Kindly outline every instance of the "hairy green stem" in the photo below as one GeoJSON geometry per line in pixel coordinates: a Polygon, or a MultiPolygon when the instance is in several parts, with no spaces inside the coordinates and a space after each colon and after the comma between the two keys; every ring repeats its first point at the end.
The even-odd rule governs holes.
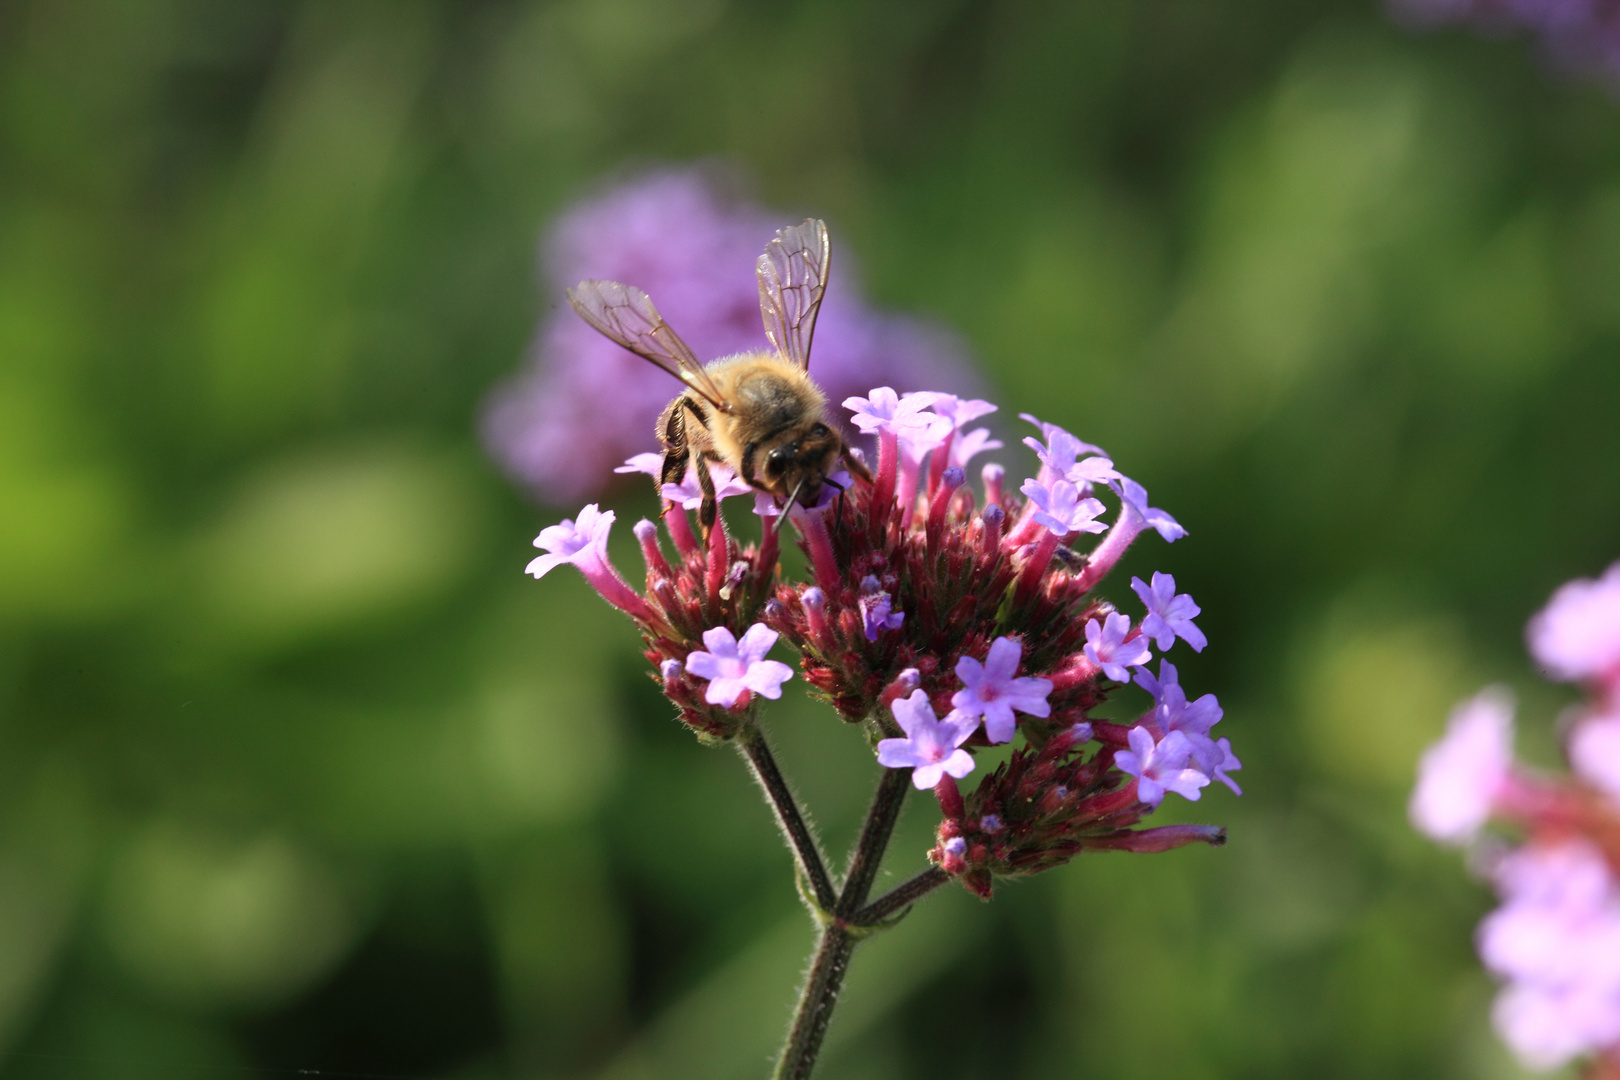
{"type": "Polygon", "coordinates": [[[776,1080],[806,1080],[813,1069],[856,944],[870,931],[851,917],[862,911],[900,812],[911,776],[911,769],[886,769],[880,778],[836,902],[827,909],[830,917],[824,924],[774,1076],[776,1080]]]}
{"type": "Polygon", "coordinates": [[[776,763],[762,732],[755,723],[749,723],[737,736],[735,741],[749,763],[755,778],[763,789],[794,854],[801,879],[807,884],[819,909],[818,918],[832,914],[839,900],[828,875],[817,843],[776,763]]]}
{"type": "Polygon", "coordinates": [[[807,1080],[814,1066],[858,938],[841,921],[835,920],[823,926],[789,1033],[773,1076],[775,1080],[807,1080]]]}
{"type": "Polygon", "coordinates": [[[950,875],[937,867],[930,867],[871,903],[860,909],[849,919],[851,925],[859,927],[872,927],[913,904],[932,891],[950,880],[950,875]]]}

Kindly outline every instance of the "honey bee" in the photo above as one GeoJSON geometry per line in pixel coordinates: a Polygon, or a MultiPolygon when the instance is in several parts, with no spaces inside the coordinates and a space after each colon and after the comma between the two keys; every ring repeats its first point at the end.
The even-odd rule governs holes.
{"type": "Polygon", "coordinates": [[[716,492],[706,462],[724,462],[747,484],[778,499],[808,507],[816,504],[835,462],[841,457],[853,473],[870,480],[868,471],[827,418],[825,396],[807,374],[814,324],[830,273],[830,243],[824,222],[809,218],[800,225],[780,228],[756,263],[764,330],[772,348],[700,363],[693,351],[666,323],[644,291],[617,282],[588,280],[567,291],[569,303],[590,325],[610,339],[679,378],[688,388],[662,411],[655,431],[665,452],[658,484],[680,481],[689,464],[696,472],[703,497],[699,517],[706,536],[717,518],[716,492]]]}

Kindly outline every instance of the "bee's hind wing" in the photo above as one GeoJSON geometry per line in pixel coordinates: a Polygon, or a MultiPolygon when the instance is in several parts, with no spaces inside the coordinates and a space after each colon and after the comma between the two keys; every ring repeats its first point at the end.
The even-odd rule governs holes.
{"type": "Polygon", "coordinates": [[[573,309],[590,325],[616,343],[674,375],[725,414],[732,411],[719,388],[690,348],[667,324],[646,293],[634,287],[611,281],[586,280],[566,292],[573,309]]]}
{"type": "Polygon", "coordinates": [[[782,228],[767,245],[757,264],[760,302],[766,335],[779,353],[807,370],[813,330],[830,271],[830,242],[825,223],[818,219],[806,219],[801,225],[782,228]]]}

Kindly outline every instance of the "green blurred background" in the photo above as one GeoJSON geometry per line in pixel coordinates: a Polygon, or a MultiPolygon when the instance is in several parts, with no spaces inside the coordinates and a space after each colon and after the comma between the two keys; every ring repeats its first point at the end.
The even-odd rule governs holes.
{"type": "MultiPolygon", "coordinates": [[[[623,0],[343,3],[18,0],[0,5],[0,1058],[6,1078],[199,1078],[312,1069],[420,1077],[742,1078],[764,1075],[811,938],[783,850],[734,753],[697,746],[642,675],[633,631],[571,575],[522,576],[537,529],[578,508],[528,504],[480,454],[477,414],[557,297],[536,295],[533,242],[552,215],[613,172],[713,157],[740,163],[767,205],[827,217],[881,305],[944,317],[970,340],[1005,416],[1030,408],[1106,446],[1192,533],[1172,549],[1146,538],[1125,573],[1165,569],[1200,600],[1212,647],[1182,666],[1188,684],[1220,694],[1247,787],[1166,814],[1230,825],[1228,848],[1088,859],[978,902],[951,888],[859,954],[822,1077],[1509,1077],[1517,1070],[1488,1032],[1490,985],[1470,953],[1471,927],[1490,902],[1456,857],[1411,835],[1402,809],[1416,756],[1457,698],[1497,678],[1519,689],[1528,754],[1549,762],[1561,692],[1536,683],[1519,643],[1523,621],[1562,579],[1600,571],[1620,549],[1620,106],[1543,68],[1529,42],[1402,32],[1377,4],[1235,0],[729,3],[623,0]]],[[[766,722],[835,852],[855,829],[875,768],[856,735],[791,692],[766,722]]],[[[891,878],[917,870],[935,810],[918,802],[893,849],[891,878]]],[[[621,518],[649,508],[639,489],[620,496],[621,518]]]]}

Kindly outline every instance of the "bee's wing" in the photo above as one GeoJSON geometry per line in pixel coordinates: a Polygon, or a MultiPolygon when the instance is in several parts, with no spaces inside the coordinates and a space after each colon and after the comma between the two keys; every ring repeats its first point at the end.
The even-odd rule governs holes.
{"type": "Polygon", "coordinates": [[[659,313],[646,293],[634,287],[611,281],[586,280],[567,292],[568,301],[583,319],[609,339],[664,369],[704,397],[722,413],[732,412],[720,389],[687,344],[672,330],[659,313]]]}
{"type": "Polygon", "coordinates": [[[808,219],[800,225],[782,228],[767,245],[757,264],[760,301],[766,335],[779,352],[807,370],[813,329],[830,270],[830,242],[825,224],[817,219],[808,219]]]}

